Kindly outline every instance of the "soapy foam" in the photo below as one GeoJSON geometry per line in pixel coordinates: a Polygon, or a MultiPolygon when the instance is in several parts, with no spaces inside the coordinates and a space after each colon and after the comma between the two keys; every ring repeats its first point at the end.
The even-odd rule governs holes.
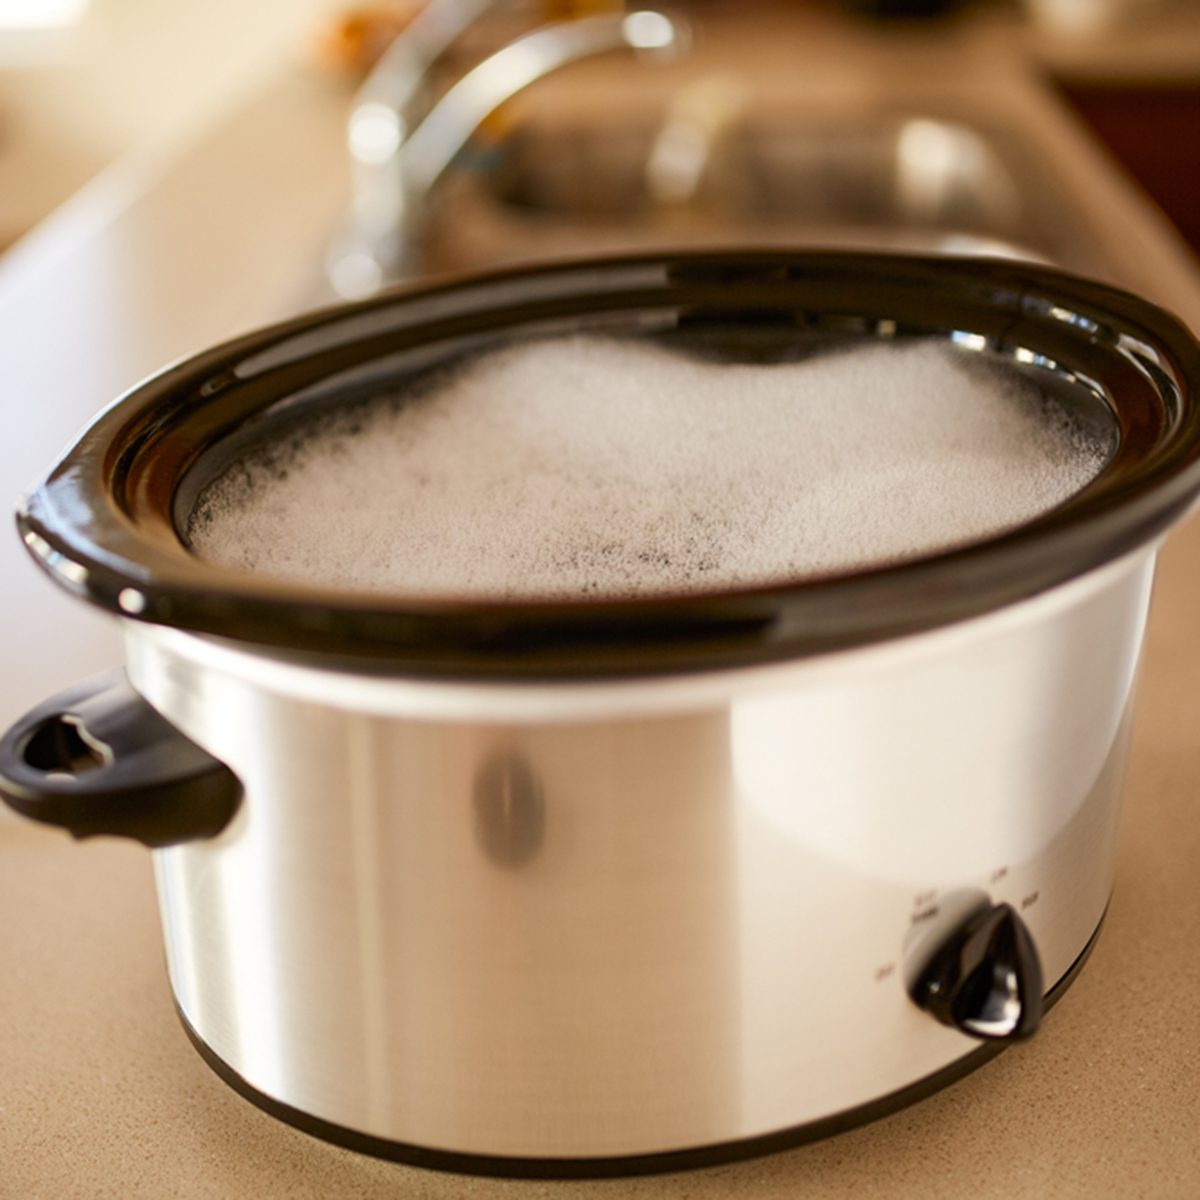
{"type": "Polygon", "coordinates": [[[394,594],[488,598],[626,596],[711,590],[824,574],[915,557],[981,539],[1026,522],[1066,500],[1099,473],[1111,447],[1082,428],[1062,406],[1017,376],[938,343],[873,345],[796,363],[753,365],[701,361],[651,343],[579,337],[522,343],[483,356],[410,396],[388,397],[320,419],[302,435],[254,451],[206,488],[186,530],[194,552],[219,565],[322,586],[394,594]]]}

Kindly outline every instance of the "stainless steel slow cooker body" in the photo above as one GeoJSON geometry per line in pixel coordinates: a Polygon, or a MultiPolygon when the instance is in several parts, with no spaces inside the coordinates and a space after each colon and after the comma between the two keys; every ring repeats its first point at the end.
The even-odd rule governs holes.
{"type": "Polygon", "coordinates": [[[211,1065],[257,1103],[312,1131],[374,1153],[480,1170],[575,1174],[671,1166],[832,1131],[925,1094],[1029,1031],[1084,958],[1108,903],[1123,764],[1156,544],[1200,490],[1196,347],[1181,326],[1138,299],[1049,271],[1006,265],[872,256],[722,253],[569,265],[475,279],[319,314],[220,348],[143,385],[107,412],[24,504],[19,521],[33,553],[62,584],[123,617],[133,695],[87,688],[32,713],[0,746],[1,787],[12,806],[80,833],[124,831],[153,845],[171,984],[186,1028],[211,1065]],[[774,587],[627,601],[490,604],[326,594],[219,570],[192,557],[178,532],[198,492],[229,457],[311,407],[340,402],[501,340],[584,328],[664,339],[763,361],[860,339],[937,337],[1030,374],[1112,426],[1118,446],[1102,476],[1065,506],[1005,536],[906,564],[774,587]],[[148,742],[185,742],[187,762],[121,753],[127,726],[148,742]]]}

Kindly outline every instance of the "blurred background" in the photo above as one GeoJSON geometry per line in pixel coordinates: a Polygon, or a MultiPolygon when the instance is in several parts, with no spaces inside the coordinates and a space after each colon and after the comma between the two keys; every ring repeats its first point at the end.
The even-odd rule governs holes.
{"type": "MultiPolygon", "coordinates": [[[[374,58],[420,7],[418,0],[385,0],[355,7],[344,0],[208,0],[203,4],[160,4],[147,0],[0,0],[0,247],[7,247],[111,164],[136,153],[142,160],[180,152],[245,103],[282,69],[301,71],[348,98],[374,58]]],[[[1200,37],[1195,0],[747,0],[677,0],[672,9],[699,24],[734,22],[765,31],[780,21],[791,22],[785,83],[803,92],[807,73],[829,70],[829,54],[814,52],[845,26],[843,71],[854,71],[852,47],[960,41],[965,48],[986,29],[995,46],[1020,54],[1090,127],[1193,242],[1200,240],[1200,37]]],[[[477,55],[544,21],[617,7],[600,0],[500,4],[475,19],[473,33],[458,40],[457,55],[477,55]]],[[[691,100],[711,123],[735,100],[717,86],[691,100]]],[[[300,115],[290,137],[306,137],[300,115]]],[[[753,72],[753,50],[739,66],[753,72]]]]}
{"type": "MultiPolygon", "coordinates": [[[[216,0],[168,5],[147,0],[0,0],[0,397],[7,435],[0,442],[0,504],[7,508],[99,409],[163,364],[296,313],[417,280],[517,262],[697,246],[839,247],[1033,260],[1118,284],[1172,309],[1200,332],[1200,4],[1195,0],[668,0],[343,0],[216,0]]],[[[33,620],[56,631],[52,641],[8,639],[0,715],[12,717],[49,692],[117,659],[116,629],[42,579],[12,537],[0,539],[0,620],[20,629],[33,620]]]]}
{"type": "Polygon", "coordinates": [[[253,4],[208,0],[203,4],[162,4],[147,0],[0,0],[0,245],[8,245],[117,158],[138,148],[186,145],[207,124],[242,100],[280,60],[301,58],[324,21],[332,21],[339,7],[328,0],[256,0],[253,4]]]}

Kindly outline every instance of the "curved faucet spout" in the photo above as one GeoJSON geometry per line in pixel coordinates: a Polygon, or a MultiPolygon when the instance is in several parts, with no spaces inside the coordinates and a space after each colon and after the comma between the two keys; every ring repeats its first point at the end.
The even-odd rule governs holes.
{"type": "Polygon", "coordinates": [[[400,148],[397,158],[406,198],[419,198],[429,191],[486,118],[502,104],[539,79],[575,61],[612,50],[630,49],[642,54],[672,55],[680,49],[684,35],[682,25],[658,10],[640,10],[621,15],[603,15],[557,23],[524,35],[483,61],[452,86],[400,148]]]}
{"type": "MultiPolygon", "coordinates": [[[[351,148],[357,160],[351,229],[330,254],[329,276],[337,292],[346,297],[366,296],[408,271],[427,195],[487,117],[506,101],[541,78],[573,62],[613,50],[631,50],[643,56],[672,57],[686,45],[687,25],[663,12],[651,9],[586,17],[552,24],[523,35],[477,65],[447,90],[418,125],[406,134],[400,125],[379,129],[367,143],[368,154],[351,148]]],[[[395,114],[399,110],[380,101],[381,108],[395,114]]],[[[358,105],[355,112],[371,111],[358,105]]]]}
{"type": "Polygon", "coordinates": [[[431,70],[465,31],[496,5],[497,0],[428,0],[401,32],[391,43],[357,91],[348,121],[347,134],[351,156],[357,161],[368,165],[381,163],[392,158],[409,131],[414,101],[428,82],[431,70]]]}

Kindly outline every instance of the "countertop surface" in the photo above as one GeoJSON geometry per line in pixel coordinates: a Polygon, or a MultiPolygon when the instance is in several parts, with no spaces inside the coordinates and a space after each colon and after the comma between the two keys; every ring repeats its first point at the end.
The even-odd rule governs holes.
{"type": "MultiPolygon", "coordinates": [[[[366,1158],[321,1142],[275,1121],[233,1093],[197,1056],[176,1019],[166,980],[148,852],[109,840],[84,843],[0,815],[0,1197],[564,1197],[568,1196],[691,1197],[1196,1197],[1200,1192],[1200,650],[1195,618],[1200,587],[1200,519],[1173,533],[1162,553],[1146,648],[1112,904],[1092,958],[1035,1037],[922,1103],[836,1138],[740,1163],[671,1175],[593,1182],[501,1181],[430,1172],[366,1158]]],[[[0,396],[9,430],[0,448],[0,491],[12,495],[38,475],[90,414],[161,363],[298,308],[315,292],[319,256],[345,199],[337,162],[344,94],[291,77],[265,88],[261,101],[175,162],[141,161],[109,174],[0,263],[0,396]],[[280,137],[302,120],[306,138],[280,137]]],[[[1015,76],[988,92],[998,106],[1023,111],[1080,186],[1071,203],[1111,235],[1115,253],[1105,273],[1173,307],[1200,330],[1200,285],[1182,246],[1061,114],[1015,76]]],[[[42,580],[11,535],[0,542],[5,627],[0,724],[50,693],[120,657],[114,629],[42,580]]]]}

